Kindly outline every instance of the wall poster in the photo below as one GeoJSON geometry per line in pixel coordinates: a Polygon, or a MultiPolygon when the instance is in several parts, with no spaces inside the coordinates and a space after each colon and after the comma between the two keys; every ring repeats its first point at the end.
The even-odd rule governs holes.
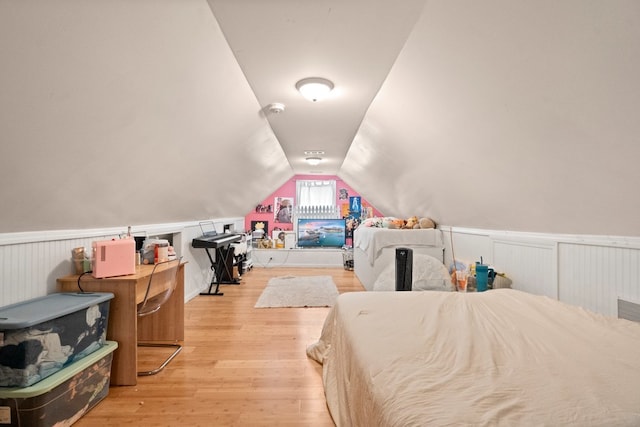
{"type": "Polygon", "coordinates": [[[292,223],[293,207],[293,197],[276,197],[274,205],[275,207],[275,214],[274,218],[275,222],[282,223],[292,223]]]}

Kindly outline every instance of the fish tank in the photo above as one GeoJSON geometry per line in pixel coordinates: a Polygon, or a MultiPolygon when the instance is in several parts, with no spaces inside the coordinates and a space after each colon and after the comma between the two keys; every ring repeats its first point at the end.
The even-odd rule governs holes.
{"type": "Polygon", "coordinates": [[[297,222],[297,246],[301,248],[340,248],[344,246],[346,242],[346,219],[329,219],[299,218],[297,222]]]}

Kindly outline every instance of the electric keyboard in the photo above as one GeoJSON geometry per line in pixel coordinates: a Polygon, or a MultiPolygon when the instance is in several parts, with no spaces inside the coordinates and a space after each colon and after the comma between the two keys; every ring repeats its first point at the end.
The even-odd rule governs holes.
{"type": "Polygon", "coordinates": [[[204,248],[211,264],[211,269],[214,273],[207,292],[201,292],[200,295],[224,295],[219,290],[219,284],[240,284],[239,280],[234,278],[233,271],[233,266],[238,265],[239,274],[242,274],[242,259],[236,258],[234,254],[234,248],[231,244],[242,240],[242,234],[218,234],[212,231],[192,240],[192,248],[204,248]],[[215,249],[215,260],[210,251],[210,249],[215,249]],[[215,284],[215,292],[210,292],[215,284]]]}
{"type": "Polygon", "coordinates": [[[199,237],[192,240],[192,248],[213,248],[215,249],[221,247],[226,246],[232,243],[241,241],[242,235],[238,234],[216,234],[214,235],[204,235],[199,237]]]}

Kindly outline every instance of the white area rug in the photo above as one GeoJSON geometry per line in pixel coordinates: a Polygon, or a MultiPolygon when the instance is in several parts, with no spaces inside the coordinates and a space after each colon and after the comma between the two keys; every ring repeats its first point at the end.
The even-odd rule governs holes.
{"type": "Polygon", "coordinates": [[[255,305],[255,308],[282,307],[329,307],[334,305],[335,300],[339,294],[335,284],[330,276],[286,276],[282,277],[277,277],[270,280],[255,305]]]}

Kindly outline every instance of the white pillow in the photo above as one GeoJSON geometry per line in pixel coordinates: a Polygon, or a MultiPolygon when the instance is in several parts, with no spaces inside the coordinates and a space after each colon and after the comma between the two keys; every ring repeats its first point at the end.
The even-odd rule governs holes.
{"type": "MultiPolygon", "coordinates": [[[[426,291],[430,290],[441,291],[455,291],[447,269],[437,258],[424,254],[417,254],[413,253],[412,286],[412,291],[426,291]]],[[[373,287],[373,291],[395,291],[395,261],[383,270],[376,280],[373,287]]]]}

